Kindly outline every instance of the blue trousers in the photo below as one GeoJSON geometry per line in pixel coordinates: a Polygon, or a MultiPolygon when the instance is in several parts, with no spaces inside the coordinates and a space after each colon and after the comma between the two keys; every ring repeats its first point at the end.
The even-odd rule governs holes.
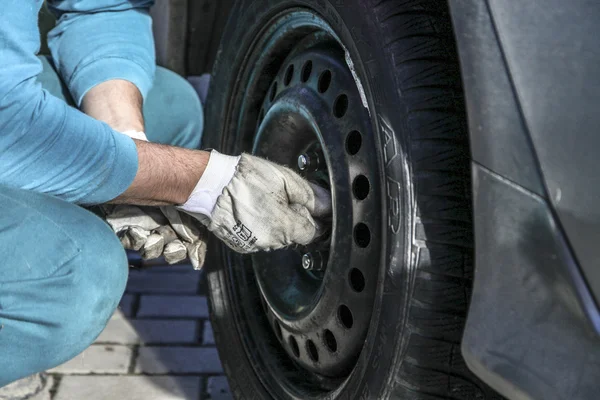
{"type": "MultiPolygon", "coordinates": [[[[20,189],[0,186],[0,319],[0,387],[24,377],[56,366],[76,356],[84,350],[98,337],[116,308],[124,292],[128,275],[128,261],[120,242],[107,224],[92,213],[82,208],[50,196],[20,189]]],[[[202,108],[194,89],[182,78],[167,70],[158,68],[154,85],[144,105],[146,132],[150,141],[192,148],[199,148],[203,125],[202,108]]],[[[70,97],[53,68],[44,57],[44,71],[39,79],[49,92],[72,104],[70,97]]]]}

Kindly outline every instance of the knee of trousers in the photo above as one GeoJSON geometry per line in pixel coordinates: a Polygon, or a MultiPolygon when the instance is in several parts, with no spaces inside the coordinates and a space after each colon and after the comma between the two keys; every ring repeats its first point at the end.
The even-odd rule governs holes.
{"type": "Polygon", "coordinates": [[[73,358],[92,344],[105,327],[108,321],[118,306],[126,286],[128,274],[128,264],[125,252],[121,244],[110,228],[100,219],[95,218],[87,221],[81,228],[76,240],[79,250],[75,257],[55,274],[53,293],[49,295],[51,304],[58,305],[47,310],[54,314],[50,318],[53,322],[49,329],[45,343],[39,345],[45,348],[40,350],[40,354],[53,354],[54,360],[49,360],[49,364],[59,364],[73,358]]]}

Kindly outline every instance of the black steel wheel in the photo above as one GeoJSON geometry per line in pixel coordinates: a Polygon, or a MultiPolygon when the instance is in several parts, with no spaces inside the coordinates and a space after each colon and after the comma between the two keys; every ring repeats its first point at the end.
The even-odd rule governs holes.
{"type": "Polygon", "coordinates": [[[472,270],[472,242],[469,195],[469,153],[457,63],[447,6],[444,1],[378,2],[303,0],[242,0],[236,5],[224,35],[207,103],[205,145],[230,154],[249,152],[294,168],[307,179],[331,189],[334,212],[325,238],[309,246],[247,256],[237,255],[213,241],[207,264],[213,326],[223,364],[236,398],[334,399],[433,398],[485,398],[496,396],[468,371],[460,354],[460,341],[467,310],[472,270]]]}
{"type": "MultiPolygon", "coordinates": [[[[252,152],[260,156],[295,168],[308,179],[332,190],[335,214],[330,222],[332,235],[328,241],[304,248],[255,255],[252,260],[257,282],[265,301],[267,317],[288,355],[304,369],[326,377],[342,377],[351,370],[360,352],[369,326],[379,271],[368,261],[379,257],[379,236],[370,234],[381,230],[381,213],[376,211],[381,203],[380,192],[370,190],[370,185],[379,180],[376,147],[367,109],[363,106],[355,80],[345,60],[345,51],[329,33],[319,29],[298,42],[281,66],[274,78],[260,110],[259,124],[254,139],[252,152]],[[358,151],[348,152],[346,142],[358,151]]],[[[289,21],[314,21],[314,15],[303,11],[289,13],[289,21]]]]}

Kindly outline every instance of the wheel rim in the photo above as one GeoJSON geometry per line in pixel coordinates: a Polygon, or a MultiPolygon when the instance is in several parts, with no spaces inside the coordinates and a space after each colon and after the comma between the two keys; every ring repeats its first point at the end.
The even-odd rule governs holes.
{"type": "Polygon", "coordinates": [[[328,37],[318,33],[307,37],[294,49],[277,74],[264,101],[253,148],[255,154],[298,169],[298,162],[304,167],[300,172],[308,179],[334,188],[335,206],[331,242],[302,248],[260,254],[253,257],[253,264],[272,327],[289,355],[305,369],[327,376],[341,377],[353,368],[365,338],[372,310],[364,305],[373,301],[377,271],[363,262],[373,256],[371,228],[374,224],[365,210],[377,207],[376,198],[371,192],[372,172],[357,154],[367,156],[372,135],[367,108],[363,106],[358,89],[340,46],[332,46],[328,37]],[[302,258],[304,253],[304,261],[318,259],[320,272],[307,273],[302,258]],[[347,237],[354,238],[349,244],[347,237]]]}
{"type": "Polygon", "coordinates": [[[255,275],[241,277],[236,271],[236,257],[229,258],[233,285],[248,285],[249,278],[255,280],[259,289],[265,325],[255,321],[247,323],[257,343],[261,341],[260,335],[271,335],[279,345],[265,347],[276,354],[250,355],[264,359],[272,356],[288,370],[304,371],[303,383],[290,381],[288,372],[280,375],[289,385],[322,390],[333,390],[354,367],[364,343],[371,318],[379,271],[381,216],[381,202],[376,147],[369,116],[355,78],[347,63],[344,48],[326,23],[310,12],[295,10],[280,17],[266,37],[263,55],[246,73],[247,81],[241,89],[246,93],[235,126],[247,126],[253,119],[257,129],[235,132],[237,151],[249,151],[295,169],[308,179],[331,189],[334,208],[329,239],[310,246],[254,255],[240,263],[251,264],[255,275]],[[305,254],[311,254],[313,263],[322,264],[321,270],[307,272],[302,265],[305,254]],[[269,82],[264,80],[265,72],[265,65],[272,71],[269,82]],[[281,360],[281,348],[285,349],[287,360],[281,360]],[[279,61],[265,64],[265,59],[275,59],[279,61]],[[309,166],[303,170],[298,169],[299,164],[309,166]],[[274,56],[276,51],[285,55],[274,56]]]}

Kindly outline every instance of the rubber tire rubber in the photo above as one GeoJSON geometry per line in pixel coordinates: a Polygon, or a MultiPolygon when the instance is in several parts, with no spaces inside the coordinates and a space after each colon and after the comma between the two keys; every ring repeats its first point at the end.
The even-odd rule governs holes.
{"type": "MultiPolygon", "coordinates": [[[[447,2],[437,0],[370,1],[348,0],[240,0],[235,6],[223,36],[207,102],[205,137],[205,146],[228,151],[228,132],[224,132],[222,123],[236,77],[236,60],[244,54],[244,43],[269,12],[285,6],[299,6],[314,10],[331,25],[349,50],[370,98],[380,142],[384,188],[387,198],[387,232],[374,319],[354,376],[334,398],[353,399],[492,399],[501,398],[469,371],[461,355],[460,344],[468,309],[473,277],[473,241],[471,213],[470,156],[459,67],[447,2]]],[[[224,271],[217,256],[222,246],[212,243],[207,265],[212,322],[218,349],[235,398],[270,398],[246,356],[236,329],[224,271]]]]}

